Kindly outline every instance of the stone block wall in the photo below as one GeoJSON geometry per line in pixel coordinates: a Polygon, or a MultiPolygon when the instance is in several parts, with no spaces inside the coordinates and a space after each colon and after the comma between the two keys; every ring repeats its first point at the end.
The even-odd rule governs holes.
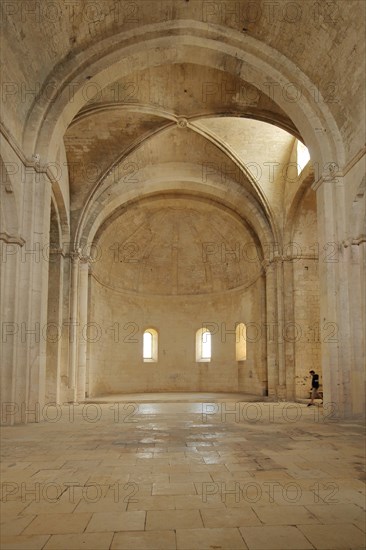
{"type": "Polygon", "coordinates": [[[110,393],[149,392],[166,391],[242,391],[262,395],[264,365],[262,348],[266,344],[262,333],[254,330],[254,325],[260,326],[261,310],[259,295],[260,289],[259,281],[243,294],[237,291],[218,296],[185,297],[181,296],[128,296],[105,287],[92,277],[91,288],[90,332],[88,337],[89,371],[89,396],[110,393]],[[237,322],[252,323],[252,329],[249,335],[252,341],[247,343],[247,360],[239,364],[236,360],[234,327],[237,322]],[[212,333],[212,358],[210,362],[196,362],[196,331],[205,325],[212,333]],[[158,331],[158,362],[143,362],[142,336],[147,327],[158,331]]]}

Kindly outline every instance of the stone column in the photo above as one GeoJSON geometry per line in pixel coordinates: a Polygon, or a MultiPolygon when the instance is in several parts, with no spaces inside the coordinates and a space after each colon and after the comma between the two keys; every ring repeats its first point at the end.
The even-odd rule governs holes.
{"type": "Polygon", "coordinates": [[[62,312],[63,282],[63,257],[62,250],[56,249],[52,249],[49,255],[49,278],[48,301],[47,340],[47,356],[46,379],[46,401],[60,403],[60,373],[62,334],[63,317],[62,312]]]}
{"type": "Polygon", "coordinates": [[[276,285],[277,320],[277,347],[278,369],[278,377],[277,396],[284,398],[286,397],[286,373],[284,335],[284,283],[283,264],[283,260],[281,256],[275,256],[276,285]]]}
{"type": "Polygon", "coordinates": [[[283,338],[285,370],[285,376],[286,396],[287,400],[295,400],[295,379],[296,375],[295,370],[295,343],[298,336],[297,331],[297,325],[295,325],[294,308],[294,302],[295,298],[294,291],[294,262],[296,258],[292,257],[287,259],[287,261],[283,262],[283,278],[284,286],[283,290],[284,302],[284,322],[282,338],[283,338]]]}
{"type": "MultiPolygon", "coordinates": [[[[86,351],[86,373],[85,396],[89,397],[90,393],[89,384],[89,379],[90,357],[90,347],[88,344],[86,351]]],[[[88,321],[89,323],[90,318],[90,314],[91,298],[92,290],[91,286],[92,282],[92,272],[91,267],[92,263],[91,260],[89,264],[88,283],[88,321]]]]}
{"type": "Polygon", "coordinates": [[[278,379],[279,375],[278,371],[277,348],[278,333],[277,328],[277,312],[276,289],[276,272],[274,264],[266,262],[264,266],[266,273],[266,329],[267,351],[267,363],[268,395],[273,398],[277,393],[278,379]]]}
{"type": "Polygon", "coordinates": [[[20,339],[20,327],[17,316],[17,283],[19,271],[21,248],[24,244],[23,239],[14,235],[5,234],[0,234],[0,272],[1,294],[0,306],[1,332],[0,360],[1,364],[0,375],[1,399],[2,406],[1,417],[1,424],[14,424],[16,420],[19,404],[15,402],[15,355],[16,347],[20,339]]]}
{"type": "Polygon", "coordinates": [[[71,402],[76,400],[76,381],[78,341],[78,332],[77,328],[78,324],[78,294],[79,272],[79,262],[80,260],[78,252],[74,252],[70,254],[71,260],[71,278],[70,301],[70,315],[69,338],[69,381],[68,379],[69,387],[69,394],[68,398],[71,402]]]}
{"type": "Polygon", "coordinates": [[[88,312],[88,295],[89,273],[89,258],[83,257],[80,259],[79,270],[79,280],[78,303],[78,310],[79,314],[78,319],[79,325],[78,354],[76,394],[76,399],[79,403],[85,401],[86,381],[87,351],[87,334],[88,312]]]}
{"type": "Polygon", "coordinates": [[[353,365],[351,373],[350,387],[352,398],[352,414],[357,415],[365,414],[365,373],[364,369],[365,365],[366,349],[365,337],[366,329],[366,301],[365,288],[366,266],[366,237],[353,239],[351,244],[347,243],[350,251],[349,277],[352,288],[350,294],[350,308],[353,314],[351,319],[352,337],[353,365]]]}
{"type": "Polygon", "coordinates": [[[73,399],[73,395],[69,395],[73,392],[70,389],[70,356],[71,336],[72,334],[70,325],[71,313],[71,307],[70,303],[71,295],[71,265],[72,261],[68,249],[67,250],[68,243],[64,243],[63,248],[63,252],[61,256],[62,284],[62,293],[60,293],[62,326],[61,347],[60,370],[60,402],[65,403],[73,399]]]}
{"type": "MultiPolygon", "coordinates": [[[[269,385],[268,380],[267,353],[267,330],[264,326],[261,332],[261,365],[260,369],[261,395],[264,396],[268,396],[268,389],[269,385]]],[[[260,309],[261,313],[261,319],[266,319],[266,276],[265,271],[262,271],[262,274],[260,278],[260,285],[261,307],[260,309]]]]}
{"type": "Polygon", "coordinates": [[[352,289],[350,283],[351,267],[351,248],[338,245],[337,253],[339,258],[338,265],[338,292],[336,296],[338,300],[338,316],[334,324],[335,334],[327,335],[329,342],[334,339],[334,343],[338,344],[339,380],[338,379],[339,395],[341,400],[337,407],[341,416],[348,417],[352,415],[352,400],[351,373],[354,367],[354,352],[352,344],[353,340],[352,327],[352,316],[350,310],[352,289]]]}
{"type": "Polygon", "coordinates": [[[47,309],[48,291],[48,254],[50,219],[51,195],[51,185],[45,174],[36,172],[33,168],[27,167],[22,175],[24,179],[22,223],[21,232],[27,239],[21,250],[21,257],[17,282],[18,303],[17,316],[20,327],[20,338],[16,347],[14,381],[15,379],[15,401],[19,409],[20,414],[17,420],[25,423],[29,422],[40,421],[45,398],[46,352],[47,309]]]}
{"type": "Polygon", "coordinates": [[[330,178],[324,178],[315,185],[317,196],[317,222],[319,242],[319,267],[321,351],[322,374],[323,380],[324,402],[325,407],[332,403],[336,404],[338,413],[343,415],[344,402],[341,384],[341,377],[339,361],[339,346],[343,344],[329,337],[329,330],[332,326],[339,327],[338,304],[338,264],[339,258],[337,248],[338,244],[337,235],[337,216],[335,184],[335,180],[330,178]]]}

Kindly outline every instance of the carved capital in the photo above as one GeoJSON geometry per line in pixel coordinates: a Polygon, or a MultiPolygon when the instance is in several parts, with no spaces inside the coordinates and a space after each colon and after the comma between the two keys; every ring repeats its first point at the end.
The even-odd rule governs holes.
{"type": "Polygon", "coordinates": [[[21,236],[17,235],[12,235],[5,231],[4,232],[0,232],[0,241],[2,241],[8,244],[15,244],[22,247],[25,243],[25,241],[21,236]]]}

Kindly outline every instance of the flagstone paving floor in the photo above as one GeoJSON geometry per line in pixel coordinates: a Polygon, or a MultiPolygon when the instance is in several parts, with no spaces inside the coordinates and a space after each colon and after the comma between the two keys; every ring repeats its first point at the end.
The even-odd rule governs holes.
{"type": "Polygon", "coordinates": [[[167,403],[151,395],[150,401],[113,397],[106,403],[99,402],[55,407],[50,405],[41,411],[41,423],[2,427],[1,512],[1,549],[90,550],[210,550],[248,549],[252,550],[365,549],[365,472],[364,431],[362,422],[338,420],[333,406],[308,407],[304,404],[243,401],[239,396],[196,395],[184,399],[170,395],[167,403]]]}

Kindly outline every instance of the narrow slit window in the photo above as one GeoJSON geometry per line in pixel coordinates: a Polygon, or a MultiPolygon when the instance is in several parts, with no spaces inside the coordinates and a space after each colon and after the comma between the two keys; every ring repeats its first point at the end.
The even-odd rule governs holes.
{"type": "Polygon", "coordinates": [[[202,334],[202,359],[211,359],[211,334],[208,330],[202,334]]]}
{"type": "Polygon", "coordinates": [[[246,325],[243,323],[238,323],[236,327],[236,361],[245,361],[247,356],[247,352],[246,345],[247,341],[246,334],[246,325]]]}
{"type": "Polygon", "coordinates": [[[152,359],[152,340],[153,340],[151,332],[147,331],[145,331],[143,337],[143,358],[146,359],[152,359]]]}
{"type": "Polygon", "coordinates": [[[210,362],[212,354],[212,337],[211,332],[207,329],[203,327],[196,332],[196,362],[210,362]]]}
{"type": "Polygon", "coordinates": [[[143,334],[143,358],[144,362],[157,362],[158,340],[158,334],[156,330],[152,329],[146,329],[143,334]]]}

